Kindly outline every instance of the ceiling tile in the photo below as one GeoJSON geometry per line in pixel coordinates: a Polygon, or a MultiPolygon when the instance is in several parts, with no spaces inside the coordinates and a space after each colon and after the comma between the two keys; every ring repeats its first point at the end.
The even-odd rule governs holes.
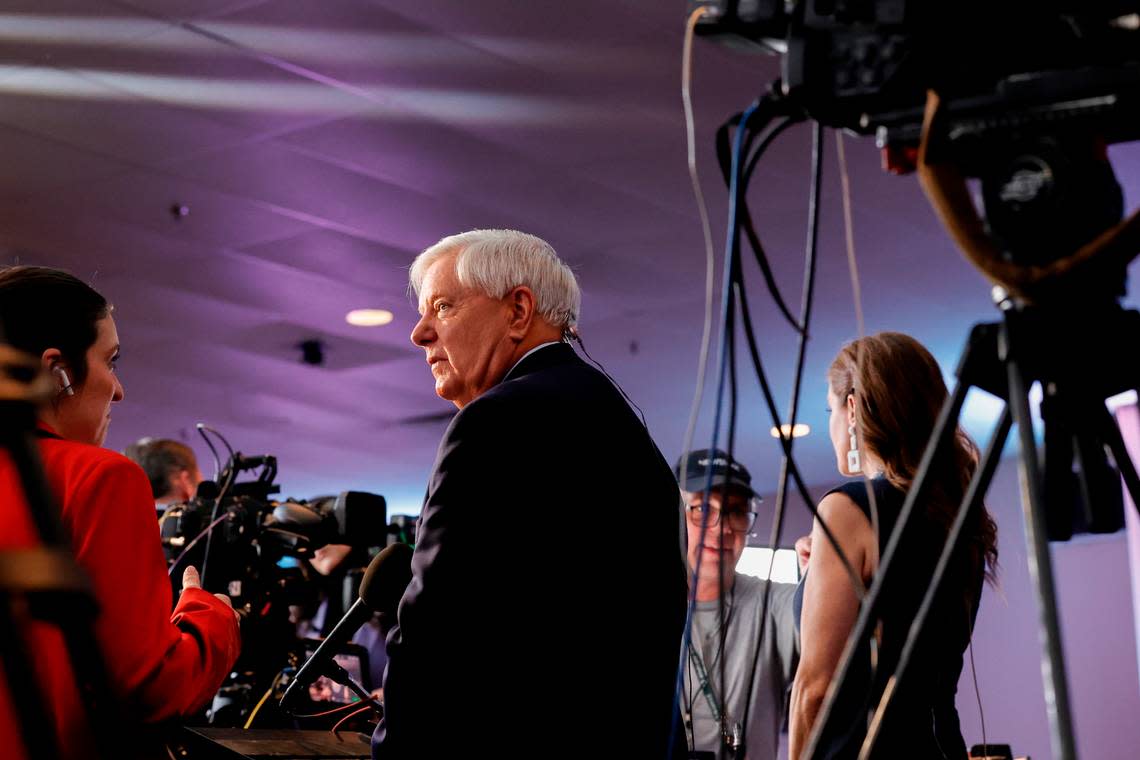
{"type": "Polygon", "coordinates": [[[0,203],[13,203],[34,195],[52,192],[123,173],[130,168],[117,161],[18,129],[0,124],[0,165],[4,169],[0,174],[0,203]]]}
{"type": "Polygon", "coordinates": [[[0,82],[0,91],[6,93],[0,123],[43,135],[75,147],[128,162],[156,166],[201,150],[239,142],[246,137],[243,133],[201,116],[193,110],[141,99],[107,86],[97,79],[54,68],[29,67],[0,82]],[[100,101],[94,108],[91,101],[100,101]]]}
{"type": "MultiPolygon", "coordinates": [[[[406,301],[407,270],[418,250],[397,248],[332,230],[313,229],[295,236],[243,248],[243,252],[295,269],[333,277],[345,282],[359,283],[380,298],[406,301]]],[[[375,300],[371,305],[391,308],[389,301],[375,300]]]]}
{"type": "MultiPolygon", "coordinates": [[[[315,331],[311,326],[294,322],[280,321],[260,325],[244,330],[228,333],[222,339],[242,351],[280,359],[284,357],[295,360],[302,355],[301,344],[307,341],[315,341],[320,344],[320,366],[311,368],[333,373],[339,370],[360,368],[378,365],[390,360],[407,357],[411,347],[395,349],[338,335],[331,335],[315,331]]],[[[335,377],[328,377],[329,382],[335,381],[335,377]]]]}
{"type": "Polygon", "coordinates": [[[508,148],[487,141],[454,125],[414,120],[392,120],[352,117],[295,131],[281,137],[280,141],[400,186],[437,196],[484,187],[494,183],[513,184],[528,174],[533,174],[542,166],[524,158],[508,148]]]}
{"type": "Polygon", "coordinates": [[[102,212],[122,221],[149,229],[178,240],[237,247],[294,235],[312,227],[307,223],[273,211],[263,204],[229,193],[216,191],[201,183],[146,170],[128,172],[108,180],[84,184],[58,192],[53,199],[59,208],[102,212]],[[188,208],[186,216],[176,216],[171,209],[179,205],[188,208]]]}
{"type": "Polygon", "coordinates": [[[0,12],[0,74],[6,66],[34,63],[38,65],[68,66],[108,59],[116,50],[125,49],[166,28],[167,24],[156,19],[143,17],[130,9],[112,6],[101,0],[6,0],[0,12]]]}
{"type": "Polygon", "coordinates": [[[624,43],[636,49],[652,44],[666,29],[675,29],[679,40],[684,20],[682,16],[661,10],[648,11],[634,3],[595,2],[571,4],[519,3],[512,0],[483,0],[477,4],[455,2],[451,0],[419,0],[413,4],[400,0],[367,0],[373,5],[388,9],[427,28],[463,38],[484,35],[539,42],[554,41],[624,43]]]}
{"type": "Polygon", "coordinates": [[[369,104],[359,96],[303,69],[283,67],[279,62],[206,34],[192,26],[165,24],[161,29],[141,40],[103,52],[97,60],[69,62],[69,69],[110,89],[151,101],[192,109],[202,116],[241,131],[249,136],[268,135],[358,112],[369,104]]]}
{"type": "Polygon", "coordinates": [[[247,48],[309,69],[358,88],[372,89],[379,101],[393,93],[417,93],[430,99],[436,90],[455,92],[485,91],[511,84],[511,90],[551,88],[534,70],[448,34],[443,33],[365,0],[344,0],[316,5],[306,0],[276,0],[272,3],[230,13],[197,24],[200,28],[247,48]]]}
{"type": "Polygon", "coordinates": [[[352,283],[272,264],[258,258],[219,252],[196,262],[193,268],[159,267],[136,273],[136,277],[150,285],[184,292],[214,301],[222,301],[279,315],[292,314],[292,319],[308,326],[315,332],[330,328],[343,335],[355,335],[359,339],[377,344],[386,342],[389,331],[355,331],[343,321],[347,308],[370,301],[372,295],[366,283],[352,283]]]}
{"type": "Polygon", "coordinates": [[[425,230],[440,230],[439,234],[427,233],[429,238],[439,239],[460,224],[462,229],[478,226],[480,215],[459,201],[445,201],[422,194],[413,188],[402,187],[298,153],[276,143],[260,143],[172,165],[171,170],[181,175],[223,190],[309,215],[390,245],[419,250],[425,245],[425,230]]]}
{"type": "Polygon", "coordinates": [[[190,20],[266,4],[271,0],[101,0],[106,7],[128,9],[149,15],[174,20],[190,20]]]}

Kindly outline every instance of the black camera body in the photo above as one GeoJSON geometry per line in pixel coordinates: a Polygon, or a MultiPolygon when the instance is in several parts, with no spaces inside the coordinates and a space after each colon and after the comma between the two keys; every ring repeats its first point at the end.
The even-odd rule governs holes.
{"type": "MultiPolygon", "coordinates": [[[[183,568],[192,565],[200,569],[204,590],[227,594],[242,617],[242,654],[231,677],[223,686],[208,717],[214,725],[239,725],[257,698],[297,654],[297,618],[307,618],[316,609],[322,594],[329,595],[329,579],[318,574],[308,562],[317,550],[334,543],[351,546],[359,564],[367,564],[367,549],[385,546],[390,541],[385,498],[375,494],[353,491],[305,500],[275,501],[277,464],[274,456],[249,457],[235,452],[218,479],[220,486],[209,480],[202,483],[194,500],[170,506],[161,519],[160,533],[176,592],[179,587],[183,568]],[[257,472],[251,480],[236,481],[242,472],[257,472]]],[[[339,610],[341,593],[337,593],[335,608],[339,610]]],[[[342,573],[351,576],[346,565],[342,573]]]]}
{"type": "MultiPolygon", "coordinates": [[[[920,126],[926,91],[932,89],[964,107],[1005,110],[1021,105],[1056,105],[1060,98],[1092,97],[1099,93],[1140,90],[1140,50],[1136,49],[1134,32],[1113,21],[1140,10],[1136,0],[959,0],[951,4],[925,0],[694,0],[689,6],[707,10],[697,27],[698,34],[781,55],[781,87],[785,95],[812,118],[826,125],[870,134],[882,127],[896,130],[920,126]]],[[[1134,134],[1110,140],[1134,139],[1137,127],[1122,118],[1111,120],[1118,130],[1134,134]]]]}
{"type": "Polygon", "coordinates": [[[219,478],[221,489],[211,480],[200,484],[195,500],[169,506],[162,520],[161,535],[168,562],[173,563],[186,551],[186,546],[197,537],[201,546],[193,548],[180,564],[206,565],[205,587],[211,591],[230,594],[237,606],[245,595],[242,584],[261,575],[258,571],[270,566],[289,565],[280,561],[286,557],[301,559],[310,558],[314,551],[329,544],[344,544],[360,549],[386,545],[388,529],[385,498],[375,494],[353,491],[301,501],[291,499],[279,502],[270,498],[281,489],[273,483],[276,476],[276,458],[272,456],[246,457],[237,452],[219,478]],[[255,480],[235,483],[238,472],[260,469],[255,480]],[[212,521],[217,523],[207,538],[199,538],[212,521]]]}
{"type": "MultiPolygon", "coordinates": [[[[1118,223],[1123,215],[1123,194],[1108,162],[1106,145],[1140,139],[1140,33],[1140,0],[959,0],[950,4],[928,0],[711,0],[689,4],[706,10],[695,31],[730,44],[779,54],[782,72],[767,98],[788,115],[861,134],[876,136],[887,170],[902,174],[915,170],[929,91],[939,94],[939,123],[927,136],[927,163],[953,165],[962,176],[981,179],[988,234],[1016,266],[1041,266],[1060,260],[1118,223]]],[[[1123,293],[1124,272],[1114,270],[1102,278],[1113,298],[1123,293]]]]}

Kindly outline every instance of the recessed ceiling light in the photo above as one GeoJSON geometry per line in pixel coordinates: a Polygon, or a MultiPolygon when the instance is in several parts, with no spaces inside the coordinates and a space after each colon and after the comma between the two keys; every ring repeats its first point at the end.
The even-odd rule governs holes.
{"type": "Polygon", "coordinates": [[[793,427],[788,424],[783,424],[779,430],[773,426],[770,431],[772,438],[781,438],[781,429],[784,437],[796,438],[805,436],[810,433],[810,426],[804,423],[798,423],[793,427]]]}
{"type": "Polygon", "coordinates": [[[391,311],[380,309],[356,309],[349,312],[346,316],[346,320],[350,325],[365,327],[372,327],[385,325],[393,321],[394,316],[391,311]]]}

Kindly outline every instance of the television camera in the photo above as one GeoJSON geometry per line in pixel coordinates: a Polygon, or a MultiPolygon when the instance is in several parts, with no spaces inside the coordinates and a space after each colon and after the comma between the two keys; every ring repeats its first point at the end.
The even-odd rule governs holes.
{"type": "Polygon", "coordinates": [[[312,616],[323,596],[327,602],[325,618],[335,622],[344,608],[344,600],[354,599],[363,569],[373,551],[401,539],[415,538],[401,519],[388,524],[384,497],[356,490],[304,500],[275,500],[277,461],[273,455],[249,456],[235,451],[215,481],[202,481],[193,500],[170,506],[160,519],[160,532],[175,590],[186,565],[198,566],[204,590],[227,594],[241,617],[243,652],[230,678],[224,683],[207,715],[210,723],[221,726],[240,726],[260,695],[273,685],[283,685],[282,673],[288,674],[304,656],[306,643],[298,638],[298,623],[312,616]],[[323,546],[350,546],[346,556],[328,576],[320,573],[309,563],[323,546]]]}
{"type": "MultiPolygon", "coordinates": [[[[862,135],[875,135],[887,169],[900,174],[916,170],[929,91],[938,92],[938,128],[928,130],[927,159],[981,180],[988,234],[997,245],[991,261],[970,260],[1009,291],[1031,299],[1066,268],[1049,268],[1120,221],[1124,203],[1105,151],[1107,144],[1140,139],[1140,47],[1137,43],[1140,5],[1134,0],[967,0],[950,4],[916,0],[721,0],[689,3],[692,8],[706,8],[696,32],[741,47],[779,54],[781,77],[771,88],[783,111],[862,135]]],[[[1112,293],[1123,295],[1123,255],[1108,257],[1112,293]]]]}

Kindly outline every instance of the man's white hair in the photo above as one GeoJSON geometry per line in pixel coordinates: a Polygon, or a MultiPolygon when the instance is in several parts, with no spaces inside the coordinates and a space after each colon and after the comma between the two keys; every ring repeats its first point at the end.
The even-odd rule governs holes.
{"type": "Polygon", "coordinates": [[[418,255],[411,265],[409,279],[411,288],[418,300],[425,273],[438,259],[457,251],[455,262],[457,278],[463,286],[475,288],[492,298],[501,298],[517,286],[527,286],[535,295],[537,311],[551,325],[563,329],[576,326],[579,316],[581,295],[575,276],[568,266],[559,259],[551,245],[536,236],[512,230],[473,230],[444,238],[418,255]]]}

